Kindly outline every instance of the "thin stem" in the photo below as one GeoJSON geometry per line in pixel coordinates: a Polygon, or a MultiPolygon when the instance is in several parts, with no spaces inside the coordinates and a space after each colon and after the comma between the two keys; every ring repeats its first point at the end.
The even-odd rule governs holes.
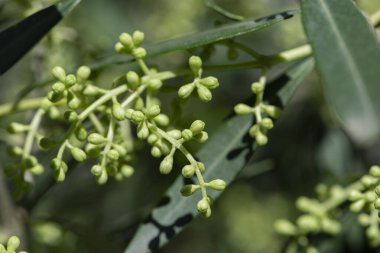
{"type": "Polygon", "coordinates": [[[114,128],[115,126],[114,119],[115,118],[111,117],[108,130],[107,137],[107,142],[103,151],[102,161],[101,162],[101,166],[104,167],[106,166],[107,158],[107,153],[110,151],[112,144],[114,136],[114,128]]]}
{"type": "Polygon", "coordinates": [[[92,114],[89,114],[89,118],[96,129],[98,133],[102,134],[102,136],[105,132],[105,130],[102,124],[94,113],[90,113],[92,114]]]}
{"type": "Polygon", "coordinates": [[[232,13],[227,10],[226,10],[218,5],[212,0],[205,0],[205,5],[209,8],[213,10],[223,16],[234,21],[240,21],[244,20],[244,18],[243,16],[232,13]]]}
{"type": "Polygon", "coordinates": [[[26,99],[21,101],[15,106],[14,107],[14,103],[8,103],[0,105],[0,117],[6,116],[13,112],[19,112],[37,108],[40,107],[42,102],[44,98],[42,97],[38,98],[26,99]]]}
{"type": "Polygon", "coordinates": [[[33,147],[34,139],[36,135],[38,129],[42,118],[45,113],[45,110],[39,108],[33,117],[33,118],[31,122],[27,136],[25,140],[25,142],[23,150],[23,159],[30,155],[31,152],[33,147]]]}
{"type": "Polygon", "coordinates": [[[145,75],[149,75],[150,74],[150,70],[149,69],[145,63],[142,59],[137,59],[137,62],[140,67],[144,73],[145,75]]]}

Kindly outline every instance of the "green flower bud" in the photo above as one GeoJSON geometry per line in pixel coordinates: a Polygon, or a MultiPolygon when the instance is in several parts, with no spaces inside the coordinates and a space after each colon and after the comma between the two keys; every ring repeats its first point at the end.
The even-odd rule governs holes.
{"type": "Polygon", "coordinates": [[[256,141],[258,145],[262,146],[267,144],[268,140],[267,136],[263,133],[264,132],[259,131],[256,136],[255,139],[256,137],[256,141]]]}
{"type": "Polygon", "coordinates": [[[359,191],[357,190],[353,190],[349,193],[348,198],[351,201],[356,201],[363,198],[363,194],[359,191]]]}
{"type": "Polygon", "coordinates": [[[160,113],[160,106],[156,105],[154,105],[150,107],[147,112],[147,116],[150,118],[153,118],[159,115],[160,113]]]}
{"type": "Polygon", "coordinates": [[[124,146],[116,144],[113,144],[113,148],[118,152],[120,156],[125,156],[127,154],[127,150],[124,146]]]}
{"type": "Polygon", "coordinates": [[[364,226],[368,226],[370,223],[370,216],[366,214],[362,213],[358,215],[358,221],[360,225],[364,226]]]}
{"type": "Polygon", "coordinates": [[[180,87],[180,89],[178,91],[178,96],[183,99],[185,99],[189,97],[193,91],[195,87],[194,83],[188,83],[190,84],[186,84],[180,87]]]}
{"type": "Polygon", "coordinates": [[[127,33],[123,33],[119,36],[119,40],[121,44],[126,48],[124,49],[128,51],[126,52],[131,52],[134,47],[133,40],[131,36],[127,33]]]}
{"type": "Polygon", "coordinates": [[[140,139],[146,139],[149,135],[149,130],[145,122],[141,122],[143,123],[139,123],[137,129],[137,137],[140,139]]]}
{"type": "Polygon", "coordinates": [[[73,98],[69,100],[67,104],[70,109],[74,110],[78,109],[81,103],[81,102],[78,98],[74,96],[73,98]]]}
{"type": "Polygon", "coordinates": [[[167,134],[174,138],[178,140],[179,139],[182,137],[181,131],[177,129],[174,129],[169,131],[168,130],[167,134]]]}
{"type": "Polygon", "coordinates": [[[91,172],[94,176],[100,176],[105,169],[101,165],[98,164],[93,166],[92,165],[91,172]]]}
{"type": "Polygon", "coordinates": [[[17,236],[13,236],[9,238],[7,242],[7,251],[10,253],[13,251],[16,251],[17,247],[18,249],[20,245],[20,241],[18,237],[17,236]]]}
{"type": "Polygon", "coordinates": [[[268,130],[273,128],[273,121],[269,118],[264,118],[260,123],[260,124],[263,128],[268,129],[268,130]]]}
{"type": "Polygon", "coordinates": [[[265,84],[259,82],[255,82],[254,83],[253,82],[251,86],[251,90],[254,94],[258,94],[264,92],[265,84]]]}
{"type": "Polygon", "coordinates": [[[59,169],[55,171],[54,172],[54,177],[57,182],[63,182],[65,179],[65,173],[63,169],[59,169]]]}
{"type": "Polygon", "coordinates": [[[217,179],[213,180],[207,183],[206,185],[211,188],[218,191],[221,191],[225,189],[226,185],[225,181],[224,181],[220,179],[217,179]]]}
{"type": "Polygon", "coordinates": [[[275,119],[278,119],[281,115],[282,112],[281,109],[275,106],[269,105],[263,105],[262,107],[265,113],[266,113],[271,117],[275,119]]]}
{"type": "Polygon", "coordinates": [[[207,102],[211,101],[212,97],[212,93],[211,92],[207,87],[200,85],[197,88],[197,92],[199,97],[203,102],[207,102]]]}
{"type": "Polygon", "coordinates": [[[50,166],[53,170],[57,170],[61,169],[64,162],[61,159],[55,158],[51,161],[50,166]]]}
{"type": "Polygon", "coordinates": [[[362,176],[360,180],[363,185],[367,187],[367,188],[372,186],[377,183],[378,179],[372,176],[368,175],[363,175],[365,176],[362,176]]]}
{"type": "Polygon", "coordinates": [[[96,145],[98,145],[105,144],[107,141],[107,139],[103,136],[97,133],[91,133],[88,137],[87,139],[89,143],[96,145]]]}
{"type": "Polygon", "coordinates": [[[65,120],[66,120],[71,123],[77,120],[78,120],[78,114],[74,111],[66,111],[64,114],[64,116],[65,120]]]}
{"type": "Polygon", "coordinates": [[[7,251],[3,245],[1,243],[0,245],[0,253],[7,253],[7,251]]]}
{"type": "Polygon", "coordinates": [[[320,228],[319,222],[318,222],[317,218],[311,215],[301,215],[297,220],[297,224],[299,228],[303,231],[307,233],[310,232],[314,233],[319,232],[320,228]]]}
{"type": "Polygon", "coordinates": [[[48,116],[52,119],[57,119],[59,118],[61,114],[57,107],[51,106],[48,110],[48,116]]]}
{"type": "Polygon", "coordinates": [[[8,149],[8,153],[12,156],[22,156],[24,152],[24,150],[22,148],[18,147],[12,147],[8,149]]]}
{"type": "Polygon", "coordinates": [[[58,66],[57,66],[52,69],[52,74],[54,78],[64,83],[65,81],[66,75],[65,71],[62,67],[58,66]]]}
{"type": "Polygon", "coordinates": [[[205,165],[201,162],[197,162],[198,169],[199,169],[202,174],[205,170],[205,165]]]}
{"type": "Polygon", "coordinates": [[[162,152],[160,148],[156,146],[153,146],[151,150],[151,155],[156,158],[158,158],[162,156],[162,152]]]}
{"type": "Polygon", "coordinates": [[[366,234],[371,246],[377,246],[380,242],[380,232],[378,226],[371,226],[366,230],[366,234]]]}
{"type": "Polygon", "coordinates": [[[249,114],[253,113],[253,108],[245,104],[241,103],[236,105],[235,104],[234,110],[236,114],[242,115],[249,114]]]}
{"type": "Polygon", "coordinates": [[[108,180],[108,175],[106,171],[104,169],[101,174],[99,175],[101,176],[97,176],[96,179],[97,183],[100,185],[105,184],[108,180]]]}
{"type": "Polygon", "coordinates": [[[209,208],[210,210],[210,207],[209,203],[206,198],[202,198],[197,204],[197,208],[198,212],[202,214],[202,213],[206,213],[209,208]]]}
{"type": "Polygon", "coordinates": [[[91,69],[87,66],[83,66],[79,67],[76,73],[77,77],[82,81],[86,80],[90,77],[91,73],[91,69]]]}
{"type": "Polygon", "coordinates": [[[380,185],[378,185],[375,189],[375,193],[379,196],[380,196],[380,185]]]}
{"type": "Polygon", "coordinates": [[[115,176],[118,172],[118,171],[117,167],[113,164],[108,164],[106,168],[106,170],[107,174],[111,176],[115,176]]]}
{"type": "Polygon", "coordinates": [[[199,81],[202,85],[210,89],[214,89],[218,87],[219,85],[218,79],[214,77],[210,76],[205,78],[204,78],[199,81]]]}
{"type": "Polygon", "coordinates": [[[374,203],[374,207],[378,210],[380,210],[380,198],[377,198],[374,203]]]}
{"type": "Polygon", "coordinates": [[[123,165],[120,170],[123,176],[127,178],[131,177],[134,173],[134,170],[132,166],[128,165],[123,165]]]}
{"type": "Polygon", "coordinates": [[[283,219],[281,219],[276,221],[275,220],[274,227],[275,231],[280,234],[282,235],[289,236],[293,236],[297,235],[297,230],[296,226],[287,220],[283,219]]]}
{"type": "Polygon", "coordinates": [[[140,31],[138,31],[138,30],[134,32],[132,36],[132,39],[135,46],[137,47],[141,45],[144,39],[144,33],[140,31]]]}
{"type": "Polygon", "coordinates": [[[39,140],[39,146],[43,149],[49,149],[53,147],[57,144],[57,141],[47,138],[44,137],[39,140]]]}
{"type": "Polygon", "coordinates": [[[85,128],[83,127],[77,127],[75,131],[75,135],[77,139],[81,141],[85,141],[87,138],[87,132],[85,128]]]}
{"type": "Polygon", "coordinates": [[[350,210],[355,213],[357,213],[361,211],[365,204],[366,203],[364,199],[361,199],[356,201],[350,205],[350,210]]]}
{"type": "Polygon", "coordinates": [[[208,133],[204,131],[202,131],[202,132],[192,137],[195,139],[195,140],[201,143],[203,143],[207,141],[208,139],[208,133]]]}
{"type": "Polygon", "coordinates": [[[132,55],[137,59],[141,59],[145,58],[145,57],[147,53],[145,49],[141,47],[139,47],[132,50],[132,55]]]}
{"type": "Polygon", "coordinates": [[[13,122],[8,125],[7,130],[9,133],[14,134],[21,133],[29,130],[30,129],[29,125],[26,125],[15,122],[13,122]]]}
{"type": "Polygon", "coordinates": [[[193,132],[189,129],[185,129],[183,130],[182,130],[181,134],[183,139],[186,141],[190,140],[190,138],[191,140],[193,136],[193,132]]]}
{"type": "Polygon", "coordinates": [[[189,66],[192,72],[196,77],[200,76],[201,72],[202,65],[202,61],[200,57],[196,56],[191,56],[189,59],[189,66]]]}
{"type": "Polygon", "coordinates": [[[161,88],[163,84],[161,80],[157,78],[152,78],[147,81],[147,85],[148,89],[153,90],[157,90],[161,88]]]}
{"type": "Polygon", "coordinates": [[[116,161],[117,160],[118,160],[120,155],[119,152],[114,149],[110,149],[112,150],[108,151],[107,156],[108,159],[116,161]]]}
{"type": "Polygon", "coordinates": [[[133,113],[131,115],[131,120],[137,123],[143,122],[145,120],[145,116],[143,112],[139,111],[133,111],[133,113]]]}
{"type": "Polygon", "coordinates": [[[135,101],[134,105],[134,109],[137,110],[143,111],[145,107],[144,102],[144,100],[140,97],[138,97],[135,101]]]}
{"type": "Polygon", "coordinates": [[[202,132],[205,127],[205,123],[204,122],[200,120],[197,120],[193,122],[190,127],[190,131],[192,131],[193,135],[196,135],[202,132]]]}
{"type": "Polygon", "coordinates": [[[366,201],[370,203],[374,202],[375,201],[377,197],[376,193],[375,193],[371,190],[369,191],[367,191],[364,196],[366,201]]]}
{"type": "Polygon", "coordinates": [[[88,96],[97,96],[101,94],[102,94],[101,90],[97,87],[93,85],[89,84],[83,89],[83,92],[82,90],[83,95],[88,96]]]}
{"type": "Polygon", "coordinates": [[[158,136],[154,134],[150,134],[147,139],[147,141],[150,145],[154,145],[159,139],[159,138],[158,136]]]}
{"type": "Polygon", "coordinates": [[[380,176],[380,168],[379,166],[375,166],[375,165],[371,167],[369,172],[371,176],[373,176],[379,178],[380,176]]]}
{"type": "Polygon", "coordinates": [[[37,175],[41,175],[44,171],[44,167],[40,164],[38,164],[34,166],[29,169],[32,174],[37,175]]]}
{"type": "Polygon", "coordinates": [[[173,157],[172,155],[168,155],[161,161],[159,169],[160,169],[160,173],[165,175],[170,173],[173,167],[173,157]]]}
{"type": "Polygon", "coordinates": [[[114,50],[118,53],[125,53],[128,51],[124,48],[123,44],[122,44],[119,42],[117,42],[114,47],[114,50]]]}
{"type": "Polygon", "coordinates": [[[192,165],[185,165],[182,169],[182,173],[183,177],[188,178],[190,178],[194,176],[195,171],[195,167],[192,165]]]}
{"type": "Polygon", "coordinates": [[[249,130],[249,135],[253,138],[255,138],[260,131],[259,126],[256,124],[252,126],[249,130]]]}
{"type": "Polygon", "coordinates": [[[62,99],[63,98],[63,94],[61,93],[57,93],[53,91],[49,92],[47,96],[49,100],[53,103],[55,103],[62,99]]]}
{"type": "Polygon", "coordinates": [[[57,82],[53,84],[52,87],[52,91],[56,93],[61,94],[66,90],[66,87],[64,83],[60,82],[57,82]]]}
{"type": "Polygon", "coordinates": [[[181,188],[180,193],[181,191],[182,196],[190,196],[199,189],[200,189],[200,186],[199,185],[189,184],[190,185],[185,185],[181,188]]]}
{"type": "Polygon", "coordinates": [[[304,253],[319,253],[319,250],[316,248],[312,246],[308,246],[306,249],[306,252],[304,253]]]}
{"type": "Polygon", "coordinates": [[[121,104],[116,102],[117,103],[113,103],[112,110],[112,115],[117,121],[121,121],[125,119],[125,111],[122,107],[121,104]]]}
{"type": "Polygon", "coordinates": [[[338,234],[341,230],[341,226],[339,222],[327,218],[323,218],[321,222],[322,231],[329,234],[334,235],[338,234]]]}
{"type": "Polygon", "coordinates": [[[22,164],[23,167],[29,169],[38,164],[38,161],[36,157],[31,155],[29,155],[23,159],[22,164]]]}
{"type": "Polygon", "coordinates": [[[75,76],[71,74],[67,76],[66,75],[65,82],[65,86],[67,87],[71,87],[75,85],[77,81],[75,76]]]}
{"type": "Polygon", "coordinates": [[[140,78],[137,73],[133,71],[129,71],[128,73],[127,71],[126,78],[128,87],[133,90],[136,90],[140,84],[140,78]]]}
{"type": "Polygon", "coordinates": [[[170,120],[168,116],[164,114],[160,114],[154,118],[154,122],[158,124],[159,126],[164,127],[168,126],[170,122],[170,120]]]}
{"type": "Polygon", "coordinates": [[[86,154],[82,149],[75,147],[74,147],[70,149],[71,154],[76,161],[81,162],[85,161],[87,159],[87,155],[86,154]]]}

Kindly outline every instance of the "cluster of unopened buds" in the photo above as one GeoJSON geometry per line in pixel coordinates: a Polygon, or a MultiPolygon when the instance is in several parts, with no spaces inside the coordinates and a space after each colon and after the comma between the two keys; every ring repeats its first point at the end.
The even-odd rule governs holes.
{"type": "MultiPolygon", "coordinates": [[[[16,251],[20,246],[20,241],[18,237],[17,236],[13,236],[9,238],[6,244],[6,246],[0,243],[0,253],[15,253],[18,251],[16,251]]],[[[19,253],[28,253],[25,251],[19,251],[19,253]]]]}

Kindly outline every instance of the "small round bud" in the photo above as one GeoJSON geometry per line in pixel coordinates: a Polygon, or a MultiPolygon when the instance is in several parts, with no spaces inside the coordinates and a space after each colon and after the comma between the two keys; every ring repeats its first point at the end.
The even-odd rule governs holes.
{"type": "Polygon", "coordinates": [[[23,159],[22,164],[23,167],[29,169],[38,164],[38,161],[36,157],[31,155],[29,155],[23,159]]]}
{"type": "Polygon", "coordinates": [[[113,103],[112,110],[112,115],[117,121],[121,121],[125,119],[125,111],[122,107],[121,104],[116,102],[117,103],[113,103]]]}
{"type": "Polygon", "coordinates": [[[281,115],[282,112],[281,109],[275,106],[269,105],[265,105],[261,107],[263,108],[263,109],[265,113],[266,113],[271,117],[275,119],[278,119],[281,115]]]}
{"type": "Polygon", "coordinates": [[[201,162],[197,162],[198,169],[199,169],[202,174],[205,170],[205,165],[201,162]]]}
{"type": "Polygon", "coordinates": [[[18,249],[20,245],[20,241],[18,237],[17,236],[13,236],[9,238],[7,242],[7,252],[11,252],[16,251],[17,247],[18,249]]]}
{"type": "Polygon", "coordinates": [[[209,203],[206,198],[202,198],[197,204],[197,209],[202,215],[202,213],[206,213],[209,208],[210,210],[210,206],[209,203]]]}
{"type": "Polygon", "coordinates": [[[157,90],[161,88],[163,84],[161,80],[157,78],[152,78],[147,81],[147,85],[148,89],[153,90],[153,91],[157,90]]]}
{"type": "Polygon", "coordinates": [[[103,170],[101,174],[100,175],[96,177],[96,180],[99,185],[101,185],[105,184],[108,180],[108,175],[106,171],[107,170],[103,170]]]}
{"type": "Polygon", "coordinates": [[[180,89],[178,91],[178,96],[183,99],[185,99],[189,97],[193,91],[195,87],[196,86],[192,83],[188,84],[186,84],[180,87],[180,89]]]}
{"type": "Polygon", "coordinates": [[[350,205],[350,210],[355,213],[357,213],[361,211],[365,204],[366,203],[364,199],[361,199],[356,201],[350,205]]]}
{"type": "Polygon", "coordinates": [[[52,91],[56,92],[54,93],[59,93],[59,94],[63,93],[66,89],[66,87],[64,83],[60,82],[57,82],[53,84],[52,87],[52,91]]]}
{"type": "Polygon", "coordinates": [[[219,85],[218,79],[214,77],[210,76],[209,77],[203,78],[199,81],[202,85],[210,89],[214,89],[218,87],[219,85]]]}
{"type": "Polygon", "coordinates": [[[144,100],[140,97],[138,97],[135,101],[134,105],[134,109],[137,110],[143,111],[145,107],[144,100]]]}
{"type": "Polygon", "coordinates": [[[171,155],[166,156],[162,161],[161,161],[159,169],[161,174],[165,174],[165,175],[170,173],[173,167],[173,156],[171,155]]]}
{"type": "Polygon", "coordinates": [[[260,131],[259,131],[255,137],[256,139],[257,144],[261,146],[266,145],[268,141],[268,139],[266,135],[260,131]]]}
{"type": "Polygon", "coordinates": [[[193,135],[193,132],[189,129],[185,129],[181,132],[182,138],[186,141],[187,141],[191,139],[192,139],[193,135]]]}
{"type": "Polygon", "coordinates": [[[180,193],[181,191],[182,196],[190,196],[200,188],[200,186],[199,185],[189,184],[190,185],[185,185],[181,188],[180,193]]]}
{"type": "Polygon", "coordinates": [[[358,220],[359,224],[363,226],[368,226],[370,223],[370,216],[366,214],[362,213],[360,215],[359,213],[358,220]]]}
{"type": "Polygon", "coordinates": [[[203,143],[207,141],[208,139],[208,133],[204,131],[202,131],[202,132],[194,136],[193,138],[197,141],[201,143],[203,143]]]}
{"type": "Polygon", "coordinates": [[[62,164],[64,163],[61,159],[55,158],[51,161],[50,166],[53,170],[58,170],[62,168],[62,164]]]}
{"type": "Polygon", "coordinates": [[[158,158],[162,156],[162,152],[160,148],[156,146],[153,146],[151,150],[151,155],[156,158],[158,158]]]}
{"type": "Polygon", "coordinates": [[[154,122],[158,124],[160,126],[165,127],[169,125],[170,121],[169,117],[167,115],[163,114],[160,114],[154,118],[154,122]]]}
{"type": "Polygon", "coordinates": [[[297,230],[296,226],[287,220],[281,219],[279,220],[277,220],[274,224],[274,228],[276,232],[282,235],[289,236],[293,236],[297,234],[297,230]]]}
{"type": "Polygon", "coordinates": [[[78,127],[75,131],[75,135],[77,139],[81,141],[85,141],[87,137],[87,132],[85,128],[83,127],[78,127]]]}
{"type": "Polygon", "coordinates": [[[41,175],[44,171],[44,167],[40,164],[38,164],[34,166],[29,169],[32,174],[37,175],[41,175]]]}
{"type": "Polygon", "coordinates": [[[68,75],[67,75],[65,79],[65,86],[69,88],[70,87],[74,86],[75,85],[77,81],[75,76],[72,74],[68,75]]]}
{"type": "Polygon", "coordinates": [[[225,181],[220,179],[216,179],[206,184],[206,185],[211,188],[218,191],[221,191],[225,189],[226,185],[225,181]]]}
{"type": "Polygon", "coordinates": [[[71,154],[76,161],[81,162],[85,161],[87,157],[86,153],[81,149],[76,147],[74,147],[70,149],[71,154]]]}
{"type": "Polygon", "coordinates": [[[93,167],[92,165],[91,172],[94,176],[100,176],[104,170],[104,169],[105,168],[100,165],[94,165],[93,167]]]}
{"type": "Polygon", "coordinates": [[[190,129],[192,131],[193,135],[196,135],[202,132],[205,127],[205,123],[203,121],[199,120],[196,120],[191,124],[190,129]]]}
{"type": "Polygon", "coordinates": [[[140,31],[138,31],[138,30],[134,32],[132,36],[132,39],[135,46],[137,47],[141,45],[144,39],[144,33],[140,31]]]}
{"type": "Polygon", "coordinates": [[[13,122],[9,124],[7,128],[7,131],[12,134],[22,133],[23,132],[28,131],[30,127],[27,125],[22,124],[15,122],[13,122]]]}
{"type": "Polygon", "coordinates": [[[380,185],[378,185],[375,189],[375,193],[379,196],[380,196],[380,185]]]}
{"type": "Polygon", "coordinates": [[[70,109],[74,110],[78,109],[81,103],[81,102],[75,95],[73,98],[69,100],[67,104],[70,109]]]}
{"type": "Polygon", "coordinates": [[[310,232],[314,233],[319,231],[320,230],[320,226],[318,221],[317,218],[311,215],[301,215],[297,220],[297,224],[302,231],[306,232],[310,232]]]}
{"type": "Polygon", "coordinates": [[[334,220],[327,218],[323,218],[321,222],[321,226],[323,231],[326,233],[333,235],[334,235],[338,234],[341,230],[341,226],[340,223],[334,220]]]}
{"type": "Polygon", "coordinates": [[[254,82],[254,84],[253,82],[251,86],[251,90],[254,94],[258,94],[263,92],[264,91],[265,85],[262,83],[258,82],[254,82]]]}
{"type": "Polygon", "coordinates": [[[128,165],[123,165],[120,170],[120,171],[124,177],[128,178],[132,176],[134,174],[134,170],[132,166],[128,165]]]}
{"type": "Polygon", "coordinates": [[[147,112],[147,116],[150,118],[153,118],[159,115],[160,113],[160,106],[156,105],[154,105],[150,107],[147,112]]]}
{"type": "Polygon", "coordinates": [[[374,203],[374,207],[378,210],[380,210],[380,198],[377,198],[374,203]]]}
{"type": "Polygon", "coordinates": [[[360,180],[363,185],[367,187],[370,187],[377,183],[378,179],[372,176],[368,175],[363,175],[365,176],[362,176],[360,180]]]}
{"type": "Polygon", "coordinates": [[[122,54],[120,53],[125,53],[126,51],[126,50],[123,45],[124,44],[122,44],[119,42],[117,42],[114,47],[114,49],[116,52],[122,54]]]}
{"type": "Polygon", "coordinates": [[[62,67],[58,66],[57,66],[52,69],[52,74],[54,78],[64,83],[65,81],[66,75],[65,71],[62,67]]]}
{"type": "Polygon", "coordinates": [[[351,201],[356,201],[363,198],[363,194],[359,191],[357,190],[353,190],[349,193],[348,198],[351,201]]]}
{"type": "Polygon", "coordinates": [[[133,71],[129,71],[128,73],[127,71],[126,78],[128,87],[133,90],[137,89],[137,88],[140,84],[140,78],[137,73],[133,71]]]}
{"type": "Polygon", "coordinates": [[[370,169],[369,173],[371,173],[369,174],[375,177],[378,177],[379,179],[380,175],[380,167],[378,166],[372,166],[370,169]]]}
{"type": "Polygon", "coordinates": [[[210,90],[207,87],[200,85],[197,88],[197,92],[200,99],[204,102],[208,102],[212,100],[212,94],[210,90]]]}
{"type": "Polygon", "coordinates": [[[83,80],[87,80],[90,77],[91,73],[91,69],[87,66],[82,66],[80,67],[79,67],[76,73],[76,74],[78,78],[79,79],[83,81],[83,80]]]}
{"type": "Polygon", "coordinates": [[[131,52],[131,51],[134,47],[133,40],[131,36],[127,33],[122,33],[119,37],[119,39],[120,43],[124,46],[127,51],[127,52],[131,52]]]}
{"type": "Polygon", "coordinates": [[[376,200],[377,196],[376,193],[375,193],[371,190],[369,191],[367,191],[364,195],[366,201],[370,203],[372,203],[376,200]]]}
{"type": "Polygon", "coordinates": [[[182,137],[181,131],[177,129],[174,129],[167,132],[167,134],[168,134],[172,137],[178,140],[179,139],[182,137]]]}
{"type": "Polygon", "coordinates": [[[107,139],[103,136],[97,133],[91,133],[88,137],[87,139],[89,143],[96,145],[100,145],[106,143],[107,141],[107,139]]]}
{"type": "Polygon", "coordinates": [[[7,251],[3,245],[1,243],[0,245],[0,253],[7,253],[7,251]]]}
{"type": "Polygon", "coordinates": [[[159,138],[158,136],[154,134],[150,134],[147,139],[147,141],[150,145],[154,145],[159,139],[159,138]]]}
{"type": "Polygon", "coordinates": [[[64,116],[65,120],[66,120],[71,123],[77,120],[78,118],[78,114],[74,111],[66,111],[64,114],[64,116]]]}
{"type": "Polygon", "coordinates": [[[145,116],[143,112],[139,111],[133,111],[131,115],[131,120],[137,123],[143,122],[145,120],[145,116]]]}
{"type": "Polygon", "coordinates": [[[57,182],[63,182],[65,179],[65,171],[63,169],[59,169],[55,171],[54,172],[54,177],[57,182]]]}
{"type": "Polygon", "coordinates": [[[242,115],[249,114],[253,113],[253,108],[245,104],[241,103],[236,105],[235,104],[234,110],[236,114],[242,115]]]}
{"type": "Polygon", "coordinates": [[[372,246],[378,245],[380,241],[380,232],[378,226],[371,226],[366,230],[366,234],[368,238],[369,242],[372,246]]]}
{"type": "Polygon", "coordinates": [[[319,250],[316,248],[312,246],[308,246],[306,249],[306,252],[304,253],[319,253],[319,250]]]}
{"type": "Polygon", "coordinates": [[[137,137],[140,139],[146,139],[149,135],[149,130],[145,122],[142,122],[141,124],[140,122],[137,128],[137,137]]]}
{"type": "Polygon", "coordinates": [[[89,84],[87,84],[85,88],[84,88],[82,92],[83,92],[83,95],[88,96],[97,96],[101,94],[102,94],[101,90],[97,87],[93,85],[89,84]]]}
{"type": "Polygon", "coordinates": [[[107,158],[114,161],[118,160],[120,155],[119,152],[114,149],[110,149],[112,150],[109,150],[107,154],[107,158]]]}
{"type": "Polygon", "coordinates": [[[264,118],[260,123],[260,124],[263,128],[268,129],[268,130],[273,128],[274,124],[273,126],[273,121],[269,118],[264,118]]]}
{"type": "Polygon", "coordinates": [[[191,56],[189,59],[189,66],[191,70],[195,77],[196,76],[200,76],[200,72],[202,67],[202,61],[200,57],[196,56],[191,56]]]}
{"type": "Polygon", "coordinates": [[[136,59],[141,59],[145,58],[145,57],[147,53],[145,49],[141,47],[140,47],[133,49],[132,54],[136,59]]]}
{"type": "Polygon", "coordinates": [[[195,167],[192,165],[185,165],[182,169],[182,173],[183,177],[188,178],[192,178],[190,177],[194,176],[195,171],[195,167]]]}
{"type": "Polygon", "coordinates": [[[57,93],[53,91],[49,92],[47,96],[49,100],[53,103],[55,103],[62,99],[63,98],[63,94],[61,93],[57,93]]]}
{"type": "Polygon", "coordinates": [[[12,156],[22,156],[24,152],[24,150],[22,148],[18,147],[12,147],[8,149],[8,153],[12,156]]]}

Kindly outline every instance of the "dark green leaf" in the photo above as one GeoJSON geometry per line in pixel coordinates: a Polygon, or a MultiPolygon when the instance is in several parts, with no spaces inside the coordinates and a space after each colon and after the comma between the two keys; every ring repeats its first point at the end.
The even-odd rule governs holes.
{"type": "Polygon", "coordinates": [[[28,17],[16,24],[0,32],[0,74],[2,74],[15,64],[22,57],[44,36],[61,20],[63,16],[67,15],[81,0],[67,0],[46,8],[28,17]]]}
{"type": "Polygon", "coordinates": [[[312,46],[318,69],[322,77],[327,100],[339,117],[345,129],[354,141],[360,145],[365,145],[379,137],[380,129],[380,102],[379,98],[380,90],[380,47],[373,30],[362,13],[351,0],[302,0],[301,3],[305,30],[312,46]]]}
{"type": "MultiPolygon", "coordinates": [[[[248,116],[234,116],[226,121],[195,156],[206,165],[206,171],[204,177],[206,181],[211,179],[218,178],[225,180],[227,184],[231,183],[252,156],[256,148],[256,144],[252,143],[252,139],[247,134],[249,128],[252,124],[252,117],[248,116]]],[[[194,219],[198,214],[196,210],[196,204],[199,199],[198,195],[185,198],[180,195],[180,189],[184,184],[184,179],[180,175],[168,190],[158,206],[152,212],[147,220],[140,227],[125,252],[128,253],[146,253],[151,252],[167,243],[170,238],[181,231],[187,223],[194,219]]],[[[268,87],[268,99],[270,103],[274,103],[282,107],[288,103],[295,90],[313,68],[313,62],[308,60],[289,71],[273,82],[268,87]]],[[[210,195],[215,199],[220,195],[220,192],[214,192],[210,191],[210,195]]]]}

